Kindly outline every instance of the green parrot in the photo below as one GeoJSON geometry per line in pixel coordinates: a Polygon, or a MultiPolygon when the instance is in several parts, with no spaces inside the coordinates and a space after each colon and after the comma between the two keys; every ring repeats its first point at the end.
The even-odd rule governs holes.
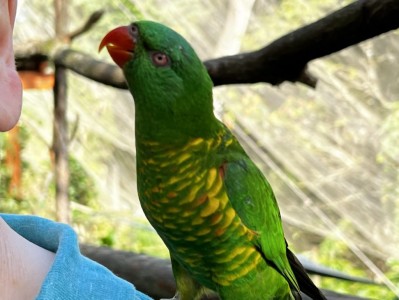
{"type": "Polygon", "coordinates": [[[107,34],[100,43],[100,50],[105,46],[116,64],[121,67],[135,103],[135,124],[138,194],[145,215],[169,249],[177,288],[175,299],[186,300],[197,300],[207,293],[217,293],[221,299],[230,300],[301,299],[300,291],[315,299],[326,299],[310,279],[292,252],[288,249],[283,231],[279,209],[271,187],[262,173],[251,160],[228,128],[216,118],[213,112],[212,82],[205,67],[187,41],[180,35],[164,25],[149,21],[140,21],[127,26],[118,27],[107,34]]]}

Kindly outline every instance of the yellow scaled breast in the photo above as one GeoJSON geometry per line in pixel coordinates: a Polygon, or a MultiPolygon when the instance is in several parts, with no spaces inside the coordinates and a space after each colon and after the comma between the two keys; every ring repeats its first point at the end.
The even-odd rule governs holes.
{"type": "Polygon", "coordinates": [[[255,238],[255,234],[244,225],[229,201],[224,182],[223,173],[219,166],[206,167],[205,160],[214,161],[205,156],[215,154],[219,146],[226,147],[232,143],[232,139],[224,140],[221,136],[217,139],[207,140],[200,138],[194,139],[179,149],[168,149],[164,151],[159,151],[144,161],[144,165],[149,167],[153,166],[159,174],[163,176],[161,181],[155,185],[149,186],[144,193],[148,200],[143,208],[148,211],[154,226],[174,248],[176,257],[187,265],[193,273],[203,276],[205,266],[211,280],[222,286],[228,285],[235,280],[249,274],[263,259],[251,242],[255,238]]]}

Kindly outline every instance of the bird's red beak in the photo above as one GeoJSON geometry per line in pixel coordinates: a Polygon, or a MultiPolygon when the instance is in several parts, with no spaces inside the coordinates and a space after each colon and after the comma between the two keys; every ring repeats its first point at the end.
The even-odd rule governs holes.
{"type": "Polygon", "coordinates": [[[127,62],[133,58],[133,51],[135,46],[135,42],[129,31],[129,26],[123,26],[116,28],[109,32],[102,40],[99,46],[99,50],[100,52],[105,45],[109,53],[113,60],[119,67],[123,68],[126,62],[127,62]]]}

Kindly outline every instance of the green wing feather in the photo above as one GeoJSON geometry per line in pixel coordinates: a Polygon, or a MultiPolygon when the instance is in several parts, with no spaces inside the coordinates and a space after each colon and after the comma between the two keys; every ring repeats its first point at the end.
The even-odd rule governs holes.
{"type": "Polygon", "coordinates": [[[228,195],[229,200],[244,224],[250,229],[258,234],[258,247],[269,264],[277,269],[286,279],[292,288],[299,291],[299,286],[292,270],[286,254],[287,249],[282,226],[280,212],[274,195],[271,187],[264,176],[261,172],[241,148],[237,145],[236,151],[226,159],[223,166],[224,172],[224,180],[228,195]]]}

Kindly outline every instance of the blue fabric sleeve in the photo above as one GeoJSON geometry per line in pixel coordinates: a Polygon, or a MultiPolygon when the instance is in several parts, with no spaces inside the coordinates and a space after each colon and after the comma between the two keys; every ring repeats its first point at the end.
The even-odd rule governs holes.
{"type": "Polygon", "coordinates": [[[39,294],[36,299],[41,300],[72,300],[77,299],[98,300],[102,299],[117,300],[127,299],[142,300],[150,300],[151,298],[136,290],[133,285],[115,275],[109,270],[103,266],[83,256],[80,252],[78,244],[77,235],[70,226],[34,216],[0,214],[0,215],[11,228],[28,240],[56,254],[54,262],[49,272],[44,281],[39,294]]]}

